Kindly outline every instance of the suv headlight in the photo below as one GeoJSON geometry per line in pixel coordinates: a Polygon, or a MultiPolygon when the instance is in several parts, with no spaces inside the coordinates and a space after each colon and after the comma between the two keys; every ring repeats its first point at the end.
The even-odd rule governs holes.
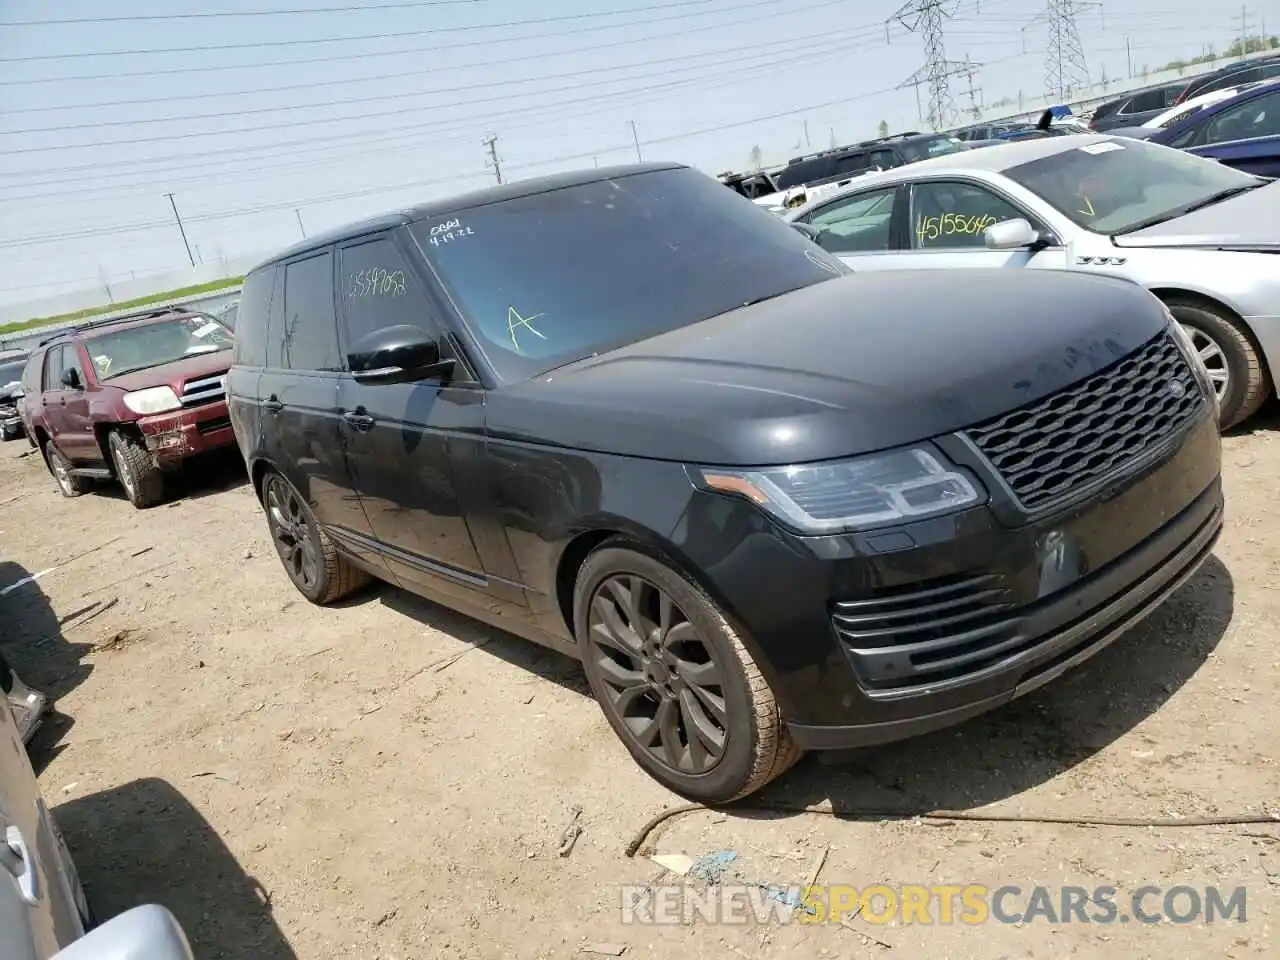
{"type": "Polygon", "coordinates": [[[1199,354],[1188,332],[1173,316],[1170,311],[1166,308],[1165,312],[1169,321],[1170,327],[1175,340],[1191,367],[1195,378],[1202,391],[1207,394],[1217,411],[1219,401],[1208,370],[1202,358],[1199,354]]]}
{"type": "Polygon", "coordinates": [[[169,386],[158,386],[125,394],[122,400],[128,409],[140,415],[157,414],[180,408],[181,404],[175,392],[169,386]]]}
{"type": "Polygon", "coordinates": [[[938,450],[921,445],[839,461],[751,469],[696,467],[695,481],[710,489],[747,498],[790,527],[809,534],[821,534],[865,528],[950,513],[985,502],[986,494],[978,480],[946,460],[938,450]]]}

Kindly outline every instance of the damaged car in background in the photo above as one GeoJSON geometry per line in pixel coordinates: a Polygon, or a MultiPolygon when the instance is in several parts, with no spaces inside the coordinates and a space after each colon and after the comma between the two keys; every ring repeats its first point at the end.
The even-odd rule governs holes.
{"type": "Polygon", "coordinates": [[[7,441],[23,436],[24,430],[19,409],[19,403],[23,394],[22,373],[29,356],[24,352],[16,351],[0,355],[0,440],[7,441]]]}
{"type": "Polygon", "coordinates": [[[118,480],[134,507],[150,507],[164,500],[164,477],[198,454],[234,445],[222,378],[230,366],[233,333],[213,317],[177,307],[162,307],[149,312],[87,323],[41,344],[27,369],[36,384],[24,397],[23,418],[62,494],[71,497],[87,491],[95,481],[118,480]]]}

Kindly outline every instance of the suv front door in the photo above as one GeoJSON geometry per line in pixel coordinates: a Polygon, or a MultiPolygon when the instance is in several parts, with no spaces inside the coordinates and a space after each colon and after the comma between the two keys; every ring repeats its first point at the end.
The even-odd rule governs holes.
{"type": "MultiPolygon", "coordinates": [[[[459,364],[449,382],[431,381],[400,384],[358,384],[350,374],[342,376],[339,401],[347,459],[373,534],[389,568],[404,584],[421,592],[442,593],[465,603],[492,605],[490,596],[504,597],[503,584],[490,582],[469,521],[468,500],[482,487],[484,449],[484,393],[459,364]]],[[[437,309],[393,234],[383,234],[346,243],[338,249],[338,276],[342,348],[347,354],[372,332],[398,325],[417,327],[439,340],[444,356],[451,352],[437,309]]],[[[517,587],[505,595],[517,607],[524,607],[523,593],[517,587]]]]}

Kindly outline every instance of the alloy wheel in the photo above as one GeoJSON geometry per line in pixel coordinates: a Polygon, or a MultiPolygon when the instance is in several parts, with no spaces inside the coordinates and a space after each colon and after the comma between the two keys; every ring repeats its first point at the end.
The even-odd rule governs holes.
{"type": "Polygon", "coordinates": [[[74,491],[72,487],[68,464],[57,451],[51,449],[49,455],[49,461],[57,483],[64,493],[71,495],[74,491]]]}
{"type": "Polygon", "coordinates": [[[297,493],[281,477],[273,476],[268,481],[265,500],[270,530],[274,544],[285,566],[296,583],[305,589],[313,589],[318,582],[320,550],[304,507],[297,493]]]}
{"type": "Polygon", "coordinates": [[[661,764],[683,775],[697,775],[709,772],[724,756],[728,726],[722,674],[711,645],[701,638],[692,622],[667,594],[651,582],[632,574],[617,574],[602,581],[593,594],[588,615],[588,653],[605,688],[604,706],[614,714],[625,734],[661,764]]]}
{"type": "Polygon", "coordinates": [[[1203,331],[1195,327],[1184,324],[1184,328],[1191,338],[1192,343],[1207,371],[1215,394],[1219,402],[1223,402],[1230,388],[1230,371],[1226,355],[1220,345],[1203,331]]]}

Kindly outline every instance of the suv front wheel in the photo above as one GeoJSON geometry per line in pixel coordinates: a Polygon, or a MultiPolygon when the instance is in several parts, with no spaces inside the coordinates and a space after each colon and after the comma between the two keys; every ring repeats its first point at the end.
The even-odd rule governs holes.
{"type": "Polygon", "coordinates": [[[130,502],[139,510],[153,506],[164,500],[163,477],[154,458],[137,439],[120,432],[110,434],[109,445],[116,474],[130,502]]]}

